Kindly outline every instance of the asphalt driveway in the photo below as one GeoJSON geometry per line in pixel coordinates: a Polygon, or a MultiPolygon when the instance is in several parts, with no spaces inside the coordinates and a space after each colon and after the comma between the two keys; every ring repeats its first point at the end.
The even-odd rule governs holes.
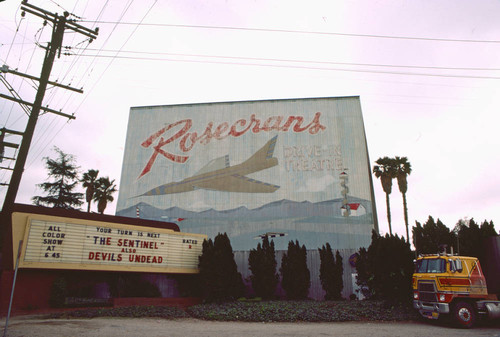
{"type": "MultiPolygon", "coordinates": [[[[49,319],[42,316],[19,316],[10,319],[7,336],[15,337],[46,336],[56,337],[61,336],[75,336],[88,337],[92,336],[123,337],[133,336],[150,337],[160,336],[179,337],[195,337],[212,336],[223,337],[246,336],[264,337],[273,336],[370,336],[374,337],[391,336],[417,337],[428,336],[453,337],[460,336],[495,336],[500,337],[500,322],[490,323],[471,330],[462,330],[425,322],[352,322],[330,323],[266,323],[224,322],[206,321],[194,319],[181,319],[169,320],[153,318],[104,318],[82,319],[49,319]]],[[[5,319],[1,320],[2,332],[5,325],[5,319]]]]}

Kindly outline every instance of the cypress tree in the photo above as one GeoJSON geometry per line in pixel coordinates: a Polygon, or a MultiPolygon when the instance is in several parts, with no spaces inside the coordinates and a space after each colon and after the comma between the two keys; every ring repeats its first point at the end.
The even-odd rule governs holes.
{"type": "Polygon", "coordinates": [[[205,299],[209,297],[209,295],[213,293],[215,289],[212,289],[216,283],[214,268],[214,245],[212,239],[208,239],[203,241],[202,248],[202,253],[199,257],[199,270],[200,280],[202,287],[203,292],[203,296],[205,299]]]}
{"type": "Polygon", "coordinates": [[[307,298],[310,285],[310,273],[307,264],[307,253],[306,248],[303,244],[302,248],[297,240],[295,242],[291,241],[289,243],[287,252],[283,256],[280,270],[282,277],[282,286],[286,293],[287,299],[294,299],[294,300],[307,298]]]}
{"type": "Polygon", "coordinates": [[[322,286],[325,291],[325,300],[338,300],[342,298],[341,293],[343,289],[343,260],[338,250],[334,258],[333,252],[329,243],[328,243],[320,249],[318,249],[320,254],[320,278],[322,286]]]}
{"type": "Polygon", "coordinates": [[[237,267],[229,238],[226,233],[222,234],[219,233],[214,240],[204,240],[202,254],[199,259],[200,276],[202,284],[204,288],[204,297],[207,302],[221,302],[230,301],[242,296],[244,289],[241,273],[237,272],[237,267]]]}
{"type": "Polygon", "coordinates": [[[266,235],[263,240],[262,245],[259,243],[256,249],[251,249],[249,256],[249,267],[252,273],[250,277],[256,296],[266,299],[270,299],[274,298],[276,289],[279,279],[276,269],[277,263],[276,264],[274,242],[269,243],[269,239],[266,235]]]}
{"type": "Polygon", "coordinates": [[[341,293],[342,295],[343,285],[343,260],[338,250],[337,249],[335,259],[335,263],[333,285],[333,299],[335,300],[339,300],[342,298],[341,293]]]}
{"type": "Polygon", "coordinates": [[[320,279],[322,287],[325,292],[325,300],[330,300],[334,299],[334,295],[335,291],[334,287],[335,267],[335,261],[331,247],[329,243],[326,243],[326,247],[324,244],[319,250],[320,258],[320,279]]]}

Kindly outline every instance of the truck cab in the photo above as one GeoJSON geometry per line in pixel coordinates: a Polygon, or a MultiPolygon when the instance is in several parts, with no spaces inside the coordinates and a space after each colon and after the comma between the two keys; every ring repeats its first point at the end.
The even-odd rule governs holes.
{"type": "Polygon", "coordinates": [[[424,318],[437,319],[444,315],[450,317],[455,324],[460,327],[469,328],[473,326],[478,315],[486,315],[492,318],[500,317],[500,303],[494,295],[488,295],[487,286],[478,258],[473,257],[457,256],[449,254],[420,255],[415,262],[415,271],[413,275],[413,305],[424,318]]]}

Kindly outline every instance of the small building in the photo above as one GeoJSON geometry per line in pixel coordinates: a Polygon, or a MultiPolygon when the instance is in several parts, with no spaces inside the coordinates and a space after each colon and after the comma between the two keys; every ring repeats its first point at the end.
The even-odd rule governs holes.
{"type": "Polygon", "coordinates": [[[207,237],[201,234],[181,233],[176,223],[114,216],[68,210],[16,204],[9,213],[1,213],[1,225],[3,241],[2,254],[2,267],[0,279],[0,313],[7,313],[16,266],[18,270],[13,305],[13,311],[43,309],[52,306],[109,306],[126,304],[129,297],[157,297],[155,303],[167,302],[180,296],[176,283],[175,275],[189,275],[198,273],[198,258],[201,254],[203,240],[207,237]]]}
{"type": "Polygon", "coordinates": [[[366,214],[366,210],[364,206],[362,204],[358,203],[349,203],[349,204],[342,206],[342,215],[345,216],[349,215],[350,216],[361,216],[366,214]]]}

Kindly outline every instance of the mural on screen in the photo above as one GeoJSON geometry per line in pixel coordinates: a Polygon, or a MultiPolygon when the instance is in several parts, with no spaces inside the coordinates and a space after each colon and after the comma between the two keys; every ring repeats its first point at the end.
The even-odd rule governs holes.
{"type": "Polygon", "coordinates": [[[234,250],[254,249],[262,235],[273,233],[277,249],[286,249],[289,240],[296,240],[313,250],[328,242],[340,248],[356,248],[369,245],[372,231],[375,227],[370,172],[359,97],[219,103],[131,108],[117,210],[118,215],[142,217],[155,220],[178,221],[182,231],[207,234],[209,238],[224,232],[228,233],[234,250]]]}

